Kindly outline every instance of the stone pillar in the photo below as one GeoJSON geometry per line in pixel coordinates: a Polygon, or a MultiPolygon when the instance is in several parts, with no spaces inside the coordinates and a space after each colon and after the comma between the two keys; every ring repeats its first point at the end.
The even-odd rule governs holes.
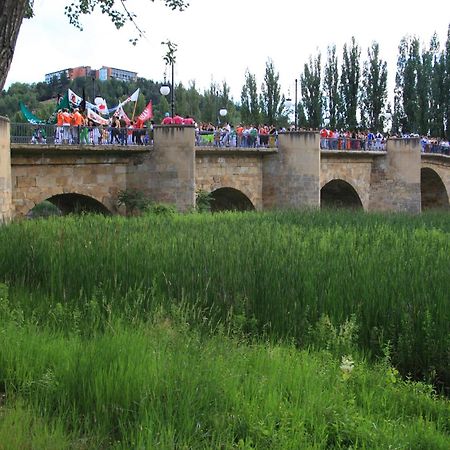
{"type": "Polygon", "coordinates": [[[9,120],[3,117],[0,117],[0,224],[9,221],[12,217],[12,195],[11,172],[10,141],[10,124],[9,120]]]}
{"type": "Polygon", "coordinates": [[[154,148],[147,157],[139,164],[129,169],[129,176],[128,187],[142,191],[153,201],[175,204],[179,211],[187,211],[195,206],[195,130],[193,126],[185,126],[167,125],[154,127],[154,148]]]}
{"type": "Polygon", "coordinates": [[[263,165],[263,208],[295,209],[304,208],[318,208],[320,204],[320,155],[319,136],[318,132],[308,132],[303,131],[279,134],[278,153],[264,156],[263,165]]]}
{"type": "Polygon", "coordinates": [[[385,158],[378,158],[374,163],[371,179],[370,210],[400,212],[421,213],[421,195],[420,180],[421,158],[419,138],[403,139],[392,138],[387,141],[387,152],[385,158]]]}

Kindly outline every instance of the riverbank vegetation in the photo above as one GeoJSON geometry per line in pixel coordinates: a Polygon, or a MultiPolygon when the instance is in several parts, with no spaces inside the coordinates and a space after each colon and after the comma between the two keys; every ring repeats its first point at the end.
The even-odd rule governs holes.
{"type": "Polygon", "coordinates": [[[449,306],[450,221],[448,214],[398,215],[372,215],[347,212],[146,215],[132,218],[84,216],[20,222],[0,228],[0,336],[0,448],[205,448],[447,448],[450,432],[450,406],[448,399],[450,357],[449,306]]]}

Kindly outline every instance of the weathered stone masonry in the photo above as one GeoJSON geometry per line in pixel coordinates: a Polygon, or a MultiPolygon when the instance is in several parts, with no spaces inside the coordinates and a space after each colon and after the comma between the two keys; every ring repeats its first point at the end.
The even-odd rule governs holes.
{"type": "Polygon", "coordinates": [[[423,206],[449,208],[448,193],[450,189],[450,157],[439,155],[421,155],[418,139],[388,140],[387,152],[320,151],[318,132],[294,132],[280,135],[278,149],[195,148],[194,143],[194,127],[162,126],[154,128],[155,145],[149,148],[52,146],[38,145],[13,145],[10,159],[9,122],[1,117],[0,125],[0,221],[24,215],[39,202],[63,194],[77,194],[95,199],[113,213],[117,212],[117,194],[119,190],[138,189],[155,201],[176,204],[179,210],[185,211],[194,207],[196,190],[201,189],[212,192],[222,188],[230,188],[241,193],[258,209],[289,208],[320,208],[321,189],[337,179],[353,187],[365,211],[398,211],[418,213],[423,206]]]}

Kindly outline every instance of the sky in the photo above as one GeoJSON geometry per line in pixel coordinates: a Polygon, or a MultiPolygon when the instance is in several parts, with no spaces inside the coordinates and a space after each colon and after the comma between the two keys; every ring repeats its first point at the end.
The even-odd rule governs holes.
{"type": "Polygon", "coordinates": [[[256,76],[258,88],[263,81],[266,61],[270,58],[280,76],[282,94],[293,97],[295,83],[310,55],[314,56],[321,52],[325,64],[327,46],[335,44],[340,58],[343,46],[354,36],[361,49],[362,60],[366,58],[368,48],[374,40],[379,43],[381,57],[388,62],[389,96],[392,95],[399,41],[406,35],[415,35],[426,45],[435,31],[443,46],[450,21],[450,1],[430,0],[420,2],[385,0],[372,1],[360,0],[322,1],[280,0],[189,0],[190,6],[185,12],[174,12],[163,6],[162,0],[126,0],[127,7],[137,15],[136,21],[146,34],[135,47],[128,42],[136,34],[131,24],[118,31],[100,12],[82,18],[83,32],[75,29],[64,14],[64,6],[74,0],[35,0],[35,18],[23,22],[5,89],[13,82],[42,82],[46,73],[78,66],[90,66],[95,70],[104,65],[137,72],[138,76],[159,81],[163,79],[165,66],[163,59],[166,49],[160,42],[169,40],[178,44],[175,68],[175,83],[181,82],[185,85],[194,80],[199,91],[207,90],[212,81],[221,85],[224,80],[230,86],[232,98],[238,102],[247,69],[256,76]]]}

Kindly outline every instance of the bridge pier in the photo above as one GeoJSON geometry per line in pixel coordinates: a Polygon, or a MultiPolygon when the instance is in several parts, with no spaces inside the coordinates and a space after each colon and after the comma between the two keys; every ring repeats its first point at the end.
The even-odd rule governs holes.
{"type": "Polygon", "coordinates": [[[8,119],[0,116],[0,224],[9,221],[12,217],[12,194],[11,171],[10,144],[10,123],[8,119]]]}
{"type": "Polygon", "coordinates": [[[394,139],[387,140],[386,157],[377,159],[372,167],[371,182],[370,203],[369,210],[374,211],[405,212],[416,214],[421,212],[421,155],[419,138],[403,139],[394,139]]]}
{"type": "Polygon", "coordinates": [[[179,211],[187,211],[195,207],[195,130],[193,126],[181,126],[168,125],[154,127],[154,147],[152,152],[145,157],[141,164],[130,167],[127,187],[144,192],[148,197],[158,202],[175,204],[179,211]]]}
{"type": "Polygon", "coordinates": [[[299,131],[280,134],[278,138],[279,142],[278,153],[265,156],[263,163],[263,209],[285,209],[316,208],[320,207],[320,155],[319,132],[299,131]]]}

